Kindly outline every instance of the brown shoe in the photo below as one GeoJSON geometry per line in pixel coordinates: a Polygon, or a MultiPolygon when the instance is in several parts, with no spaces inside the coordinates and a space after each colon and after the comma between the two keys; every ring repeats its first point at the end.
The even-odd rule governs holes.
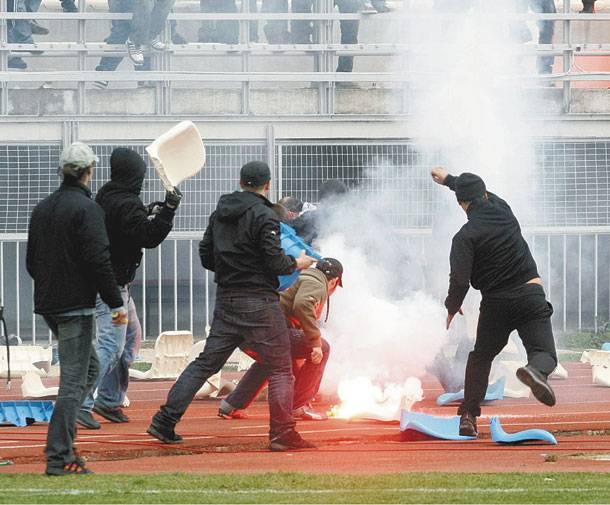
{"type": "Polygon", "coordinates": [[[471,414],[467,412],[461,415],[459,427],[459,436],[478,437],[478,434],[476,417],[471,414]]]}

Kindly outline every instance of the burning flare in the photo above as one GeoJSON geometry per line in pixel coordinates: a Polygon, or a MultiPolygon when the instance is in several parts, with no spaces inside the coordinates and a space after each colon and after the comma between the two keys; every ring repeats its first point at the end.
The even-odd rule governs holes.
{"type": "Polygon", "coordinates": [[[365,377],[358,377],[353,379],[348,379],[341,381],[338,387],[338,395],[341,401],[339,405],[333,406],[331,410],[331,416],[344,419],[363,418],[384,421],[400,421],[400,414],[403,409],[410,410],[413,404],[423,399],[423,392],[420,379],[410,376],[403,385],[390,384],[384,389],[373,384],[371,380],[365,377]]]}

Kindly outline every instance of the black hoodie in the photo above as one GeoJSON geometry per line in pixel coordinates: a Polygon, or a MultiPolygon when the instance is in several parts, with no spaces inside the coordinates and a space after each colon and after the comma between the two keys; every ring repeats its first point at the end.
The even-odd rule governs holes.
{"type": "Polygon", "coordinates": [[[163,205],[160,213],[149,218],[147,210],[139,197],[146,171],[146,165],[139,153],[127,148],[116,148],[111,154],[111,180],[98,191],[95,201],[104,209],[107,232],[110,244],[111,261],[118,285],[125,285],[133,280],[142,256],[141,248],[155,248],[164,240],[172,229],[174,210],[163,205]]]}
{"type": "MultiPolygon", "coordinates": [[[[451,270],[449,292],[444,304],[450,314],[455,314],[459,310],[470,285],[481,291],[483,296],[512,289],[538,276],[537,267],[526,242],[521,233],[520,226],[509,205],[503,200],[492,193],[488,192],[488,199],[478,198],[471,202],[467,212],[468,221],[453,238],[450,257],[451,270]]],[[[455,192],[455,176],[448,175],[444,184],[455,192]]]]}
{"type": "Polygon", "coordinates": [[[290,274],[296,269],[296,260],[291,256],[287,256],[281,247],[279,219],[272,208],[272,203],[264,197],[252,192],[236,192],[222,196],[210,218],[209,223],[199,247],[201,261],[204,268],[215,272],[215,281],[221,289],[233,292],[238,291],[245,294],[276,294],[279,284],[277,276],[290,274]]]}

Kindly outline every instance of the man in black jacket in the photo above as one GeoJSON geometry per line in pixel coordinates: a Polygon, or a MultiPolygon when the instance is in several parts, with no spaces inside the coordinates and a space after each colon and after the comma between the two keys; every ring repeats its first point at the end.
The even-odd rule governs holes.
{"type": "Polygon", "coordinates": [[[254,161],[242,166],[240,174],[240,185],[243,191],[222,195],[198,248],[203,267],[214,272],[217,289],[213,321],[204,351],[186,368],[171,389],[166,402],[153,417],[148,433],[166,443],[180,443],[183,439],[173,431],[197,392],[209,377],[218,372],[238,346],[256,353],[258,362],[267,369],[269,378],[270,450],[289,450],[313,447],[294,430],[295,423],[292,418],[293,382],[289,335],[285,319],[279,304],[277,276],[290,274],[295,270],[309,267],[315,260],[302,254],[297,258],[286,255],[281,248],[279,222],[272,203],[265,197],[269,190],[271,174],[268,166],[264,162],[254,161]]]}
{"type": "Polygon", "coordinates": [[[36,205],[32,213],[29,226],[26,263],[27,269],[34,281],[34,298],[35,312],[41,314],[58,340],[58,349],[61,365],[59,390],[48,432],[46,449],[47,465],[46,473],[50,475],[63,475],[73,473],[91,473],[74,451],[73,444],[76,432],[76,416],[80,405],[96,379],[98,371],[98,360],[92,343],[94,335],[94,313],[97,293],[114,312],[111,324],[117,325],[126,315],[110,261],[109,245],[104,224],[104,212],[92,199],[89,187],[97,157],[89,147],[81,143],[74,143],[63,151],[60,160],[60,169],[63,181],[59,189],[36,205]]]}
{"type": "Polygon", "coordinates": [[[100,373],[96,384],[97,396],[94,404],[93,389],[87,397],[78,413],[77,422],[88,429],[98,429],[100,425],[91,414],[91,410],[112,422],[118,423],[130,421],[121,409],[129,383],[129,368],[135,357],[141,338],[141,329],[134,302],[129,293],[129,285],[133,280],[142,257],[142,248],[155,248],[166,238],[172,228],[175,211],[181,197],[178,190],[166,193],[165,203],[160,202],[154,214],[150,215],[139,196],[146,173],[146,163],[136,151],[121,147],[113,150],[110,158],[111,180],[100,188],[95,201],[104,209],[106,228],[110,244],[110,254],[114,275],[119,285],[124,307],[129,315],[122,325],[112,325],[112,309],[99,297],[96,305],[97,339],[96,349],[100,365],[100,373]]]}
{"type": "Polygon", "coordinates": [[[453,238],[450,256],[451,271],[449,291],[445,304],[448,311],[447,329],[456,313],[461,312],[461,306],[470,285],[482,292],[482,299],[474,349],[469,355],[465,375],[464,400],[457,413],[461,415],[460,435],[477,436],[476,417],[480,416],[480,404],[486,393],[492,361],[504,348],[512,331],[517,330],[527,352],[528,364],[517,371],[517,378],[530,387],[536,399],[548,406],[554,406],[556,399],[546,377],[558,366],[550,317],[553,312],[551,304],[547,302],[535,261],[521,232],[519,224],[508,204],[497,196],[487,191],[483,180],[474,174],[464,173],[457,177],[451,175],[441,167],[431,170],[434,182],[448,187],[455,192],[459,204],[466,213],[469,220],[453,238]]]}

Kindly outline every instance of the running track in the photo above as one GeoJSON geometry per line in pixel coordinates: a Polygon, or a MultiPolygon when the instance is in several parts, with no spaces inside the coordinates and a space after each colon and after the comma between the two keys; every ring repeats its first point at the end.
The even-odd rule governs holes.
{"type": "MultiPolygon", "coordinates": [[[[128,424],[113,424],[102,420],[102,430],[79,430],[77,442],[78,451],[90,461],[89,466],[98,473],[155,473],[159,472],[244,473],[281,471],[320,473],[388,473],[418,471],[473,472],[610,471],[610,389],[592,385],[590,366],[578,363],[567,363],[570,379],[552,381],[559,402],[555,408],[548,408],[531,399],[509,399],[485,405],[479,424],[481,439],[471,442],[451,442],[431,440],[402,441],[397,423],[332,420],[324,422],[299,422],[298,431],[318,445],[318,450],[287,453],[272,453],[267,450],[267,407],[265,402],[257,402],[249,409],[250,419],[228,422],[216,417],[217,401],[195,401],[176,430],[186,439],[183,445],[170,446],[159,443],[144,433],[152,415],[165,398],[171,382],[131,382],[129,394],[131,405],[126,411],[132,420],[128,424]],[[505,430],[509,432],[535,427],[547,429],[556,435],[560,445],[498,446],[489,439],[487,416],[500,415],[505,430]]],[[[11,459],[15,465],[0,467],[0,473],[43,472],[43,452],[47,425],[37,423],[29,427],[0,426],[0,459],[11,459]]],[[[453,415],[456,407],[437,407],[433,400],[442,392],[435,379],[427,378],[423,381],[426,400],[415,405],[415,410],[442,415],[453,415]]],[[[0,386],[0,400],[19,399],[20,385],[15,381],[11,392],[0,386]]]]}

